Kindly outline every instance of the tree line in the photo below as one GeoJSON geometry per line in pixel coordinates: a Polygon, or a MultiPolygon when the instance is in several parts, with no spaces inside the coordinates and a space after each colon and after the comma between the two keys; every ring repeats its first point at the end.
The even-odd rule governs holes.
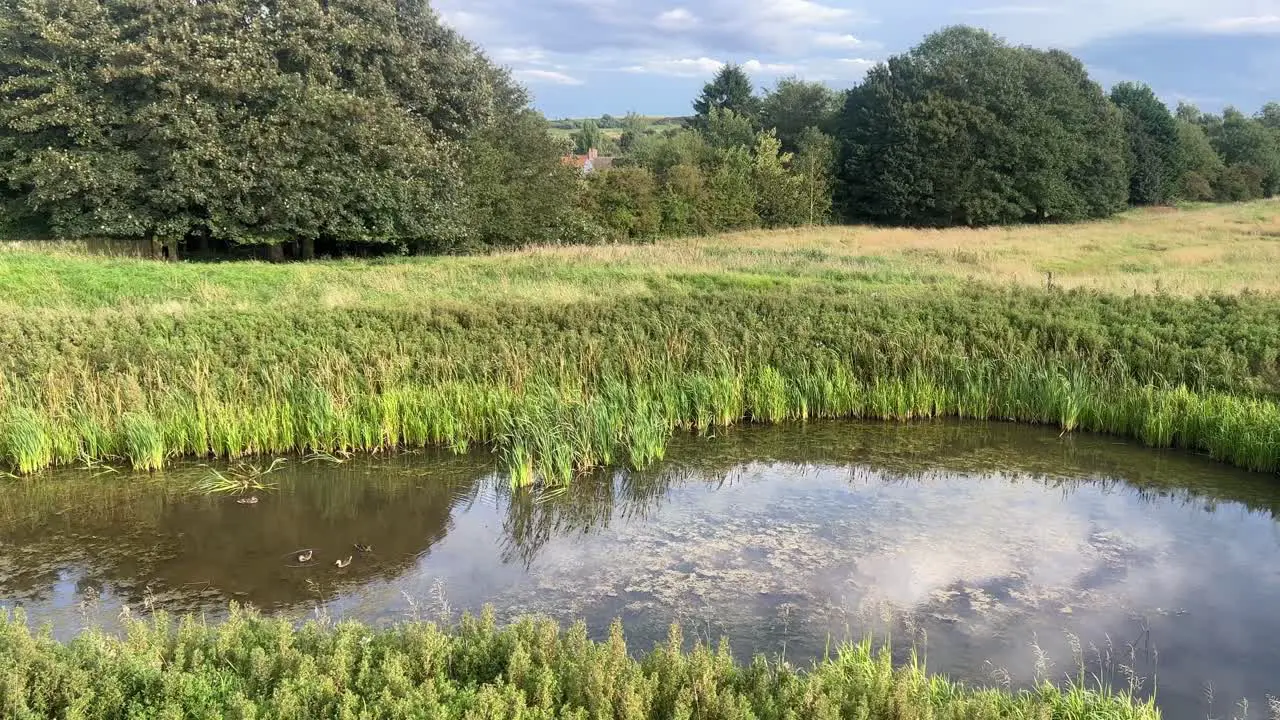
{"type": "Polygon", "coordinates": [[[0,0],[0,224],[32,235],[154,239],[222,251],[244,246],[292,247],[300,257],[355,252],[459,253],[536,244],[600,241],[839,221],[935,226],[1067,221],[1106,216],[1128,206],[1186,200],[1246,200],[1280,192],[1280,104],[1269,104],[1253,117],[1230,108],[1216,116],[1182,104],[1172,113],[1145,85],[1124,83],[1106,93],[1068,53],[1012,46],[988,33],[967,27],[948,28],[871,70],[860,84],[845,93],[790,77],[758,95],[741,67],[725,66],[703,90],[685,127],[648,122],[636,115],[575,124],[572,142],[557,138],[511,75],[441,21],[424,0],[0,0]],[[562,160],[575,147],[617,154],[612,170],[583,174],[562,160]],[[601,132],[603,126],[622,131],[616,139],[601,132]]]}
{"type": "MultiPolygon", "coordinates": [[[[1105,217],[1134,205],[1166,204],[1176,201],[1239,201],[1273,196],[1280,191],[1280,103],[1270,103],[1252,118],[1231,107],[1218,116],[1181,103],[1174,113],[1145,84],[1124,82],[1106,92],[1090,78],[1082,63],[1066,52],[1011,46],[986,31],[954,26],[927,37],[920,45],[870,70],[863,82],[841,94],[821,84],[787,77],[759,96],[741,67],[724,66],[694,102],[695,116],[689,131],[713,143],[737,133],[736,146],[754,153],[772,146],[752,144],[750,135],[775,137],[785,155],[780,164],[808,200],[825,189],[830,196],[799,210],[756,217],[718,215],[716,220],[735,220],[714,230],[770,224],[771,216],[784,224],[830,220],[916,226],[973,226],[1033,222],[1065,222],[1105,217]]],[[[638,160],[661,180],[665,169],[640,153],[638,160]]]]}

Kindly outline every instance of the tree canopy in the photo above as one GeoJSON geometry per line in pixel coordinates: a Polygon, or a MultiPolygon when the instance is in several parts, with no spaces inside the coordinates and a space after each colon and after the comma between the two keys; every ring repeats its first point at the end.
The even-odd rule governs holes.
{"type": "Polygon", "coordinates": [[[1179,133],[1175,118],[1168,108],[1146,84],[1126,82],[1117,85],[1112,89],[1111,100],[1123,111],[1128,139],[1130,165],[1129,202],[1136,205],[1166,204],[1178,194],[1183,163],[1180,153],[1179,133]]]}
{"type": "Polygon", "coordinates": [[[1206,201],[1216,199],[1225,164],[1212,145],[1204,129],[1200,124],[1180,118],[1176,120],[1179,146],[1178,153],[1182,166],[1182,174],[1179,187],[1179,198],[1195,201],[1206,201]]]}
{"type": "Polygon", "coordinates": [[[580,153],[586,153],[592,149],[597,149],[601,146],[603,137],[600,126],[593,120],[588,119],[584,121],[581,128],[573,134],[573,139],[575,146],[575,150],[580,153]]]}
{"type": "MultiPolygon", "coordinates": [[[[477,141],[508,143],[486,129],[517,121],[527,102],[523,89],[438,19],[425,0],[120,0],[6,0],[0,7],[0,192],[9,217],[45,226],[56,235],[184,238],[198,236],[232,244],[302,240],[388,245],[407,250],[445,250],[485,242],[465,211],[480,200],[468,195],[463,164],[477,141]]],[[[521,148],[539,154],[526,160],[545,167],[559,149],[516,141],[501,153],[521,148]]]]}
{"type": "Polygon", "coordinates": [[[1064,52],[1015,47],[980,29],[949,27],[871,70],[860,84],[841,94],[820,83],[786,76],[758,97],[743,66],[723,65],[699,93],[687,128],[676,117],[654,123],[636,114],[556,122],[557,136],[508,73],[442,22],[423,0],[0,0],[0,224],[35,229],[34,235],[174,240],[219,247],[292,244],[304,258],[320,252],[469,252],[539,243],[586,242],[844,220],[931,226],[1060,221],[1104,217],[1128,205],[1187,199],[1245,200],[1280,192],[1280,104],[1270,103],[1253,117],[1230,108],[1216,116],[1184,103],[1172,114],[1147,86],[1124,82],[1105,95],[1077,59],[1064,52]],[[563,157],[576,148],[622,154],[588,173],[563,157]]]}
{"type": "Polygon", "coordinates": [[[956,26],[930,36],[918,47],[871,70],[863,83],[849,92],[837,129],[842,142],[841,203],[846,218],[915,225],[980,225],[1045,220],[1066,221],[1105,216],[1124,206],[1127,192],[1124,127],[1121,116],[1075,58],[1063,52],[1011,47],[986,31],[956,26]]]}
{"type": "Polygon", "coordinates": [[[730,64],[721,68],[710,82],[706,84],[693,105],[695,112],[694,125],[701,129],[708,126],[713,110],[728,110],[740,116],[754,119],[757,113],[758,99],[753,95],[754,91],[750,78],[741,66],[730,64]]]}
{"type": "Polygon", "coordinates": [[[1250,118],[1234,108],[1228,106],[1224,111],[1220,119],[1212,117],[1206,118],[1205,123],[1211,142],[1222,157],[1232,175],[1245,186],[1246,197],[1233,197],[1230,199],[1244,199],[1248,197],[1271,196],[1280,191],[1280,134],[1269,128],[1261,118],[1250,118]]]}
{"type": "Polygon", "coordinates": [[[795,77],[786,77],[779,80],[773,89],[767,91],[760,103],[760,124],[767,129],[774,129],[785,150],[793,152],[799,149],[801,140],[806,130],[812,128],[826,132],[830,131],[839,108],[839,96],[822,82],[807,82],[795,77]]]}

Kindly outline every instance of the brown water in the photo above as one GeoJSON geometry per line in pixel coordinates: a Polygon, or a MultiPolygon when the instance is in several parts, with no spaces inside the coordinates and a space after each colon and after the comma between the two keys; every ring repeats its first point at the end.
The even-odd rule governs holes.
{"type": "Polygon", "coordinates": [[[677,437],[666,462],[650,471],[585,477],[566,490],[512,492],[485,455],[408,454],[333,462],[291,460],[270,475],[254,506],[190,490],[211,471],[191,465],[154,478],[106,471],[66,471],[0,485],[0,607],[23,606],[31,619],[66,638],[88,624],[114,627],[125,605],[135,615],[155,608],[220,617],[231,600],[300,619],[320,614],[385,624],[413,617],[437,619],[492,604],[502,619],[529,612],[585,622],[596,636],[621,617],[635,649],[646,649],[664,638],[673,620],[701,638],[728,637],[740,658],[758,652],[805,664],[839,641],[891,633],[896,650],[925,647],[930,669],[975,683],[1029,683],[1039,674],[1058,679],[1080,672],[1152,690],[1169,718],[1227,717],[1239,699],[1265,709],[1267,693],[1280,694],[1280,614],[1279,477],[1242,473],[1189,454],[1146,450],[1114,439],[998,424],[935,423],[912,425],[835,423],[732,431],[713,438],[677,437]],[[314,550],[309,563],[296,560],[302,548],[314,550]]]}

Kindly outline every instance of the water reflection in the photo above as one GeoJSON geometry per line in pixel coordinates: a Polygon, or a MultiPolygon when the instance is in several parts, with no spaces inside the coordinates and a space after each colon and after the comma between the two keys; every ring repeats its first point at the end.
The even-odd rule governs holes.
{"type": "Polygon", "coordinates": [[[412,567],[417,557],[448,534],[453,517],[478,498],[480,475],[476,461],[445,456],[423,467],[407,457],[337,466],[298,463],[271,477],[280,492],[257,493],[258,505],[240,505],[230,496],[205,496],[189,490],[208,470],[190,467],[155,479],[136,476],[73,480],[65,474],[7,486],[0,494],[0,593],[34,608],[53,602],[69,578],[73,578],[77,597],[90,587],[130,604],[157,603],[174,610],[206,610],[235,600],[277,610],[315,601],[321,579],[329,592],[344,592],[377,578],[401,574],[412,567]],[[331,565],[335,558],[356,554],[353,544],[371,545],[374,551],[338,574],[331,565]],[[314,562],[299,568],[294,555],[299,548],[315,548],[314,562]]]}
{"type": "Polygon", "coordinates": [[[802,662],[821,655],[831,642],[891,630],[902,649],[927,637],[930,667],[973,681],[1030,681],[1035,672],[1034,640],[1056,663],[1054,678],[1072,670],[1075,643],[1088,668],[1123,684],[1122,666],[1155,683],[1168,717],[1203,717],[1201,688],[1211,681],[1219,697],[1262,702],[1280,662],[1267,631],[1280,628],[1270,611],[1280,600],[1275,478],[1240,473],[1195,456],[1150,451],[1102,437],[1061,437],[1047,430],[1002,425],[938,423],[921,425],[841,424],[738,430],[712,438],[679,438],[663,466],[641,473],[609,473],[583,478],[567,491],[515,492],[493,474],[487,457],[414,454],[330,464],[293,462],[270,478],[280,486],[253,507],[184,491],[207,470],[190,467],[153,480],[68,473],[0,487],[0,605],[20,605],[65,636],[89,621],[109,625],[123,604],[219,614],[230,599],[297,616],[316,611],[378,623],[494,605],[503,619],[530,612],[586,621],[597,634],[621,616],[638,649],[662,639],[674,619],[703,637],[729,636],[739,654],[766,652],[802,662]],[[299,567],[294,552],[315,547],[315,560],[299,567]],[[353,564],[340,570],[331,563],[350,554],[353,564]]]}

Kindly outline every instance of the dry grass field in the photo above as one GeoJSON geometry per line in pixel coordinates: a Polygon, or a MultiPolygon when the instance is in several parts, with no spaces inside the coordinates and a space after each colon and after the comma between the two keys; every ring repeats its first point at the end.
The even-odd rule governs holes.
{"type": "Polygon", "coordinates": [[[809,275],[856,272],[903,278],[950,278],[996,284],[1046,285],[1051,272],[1055,287],[1084,287],[1113,292],[1168,293],[1192,297],[1203,293],[1280,292],[1280,201],[1261,201],[1245,204],[1135,209],[1111,220],[1063,226],[1047,225],[976,229],[957,228],[943,230],[838,226],[777,231],[756,231],[661,242],[656,245],[537,249],[528,254],[585,263],[712,271],[734,270],[749,273],[809,275]]]}

